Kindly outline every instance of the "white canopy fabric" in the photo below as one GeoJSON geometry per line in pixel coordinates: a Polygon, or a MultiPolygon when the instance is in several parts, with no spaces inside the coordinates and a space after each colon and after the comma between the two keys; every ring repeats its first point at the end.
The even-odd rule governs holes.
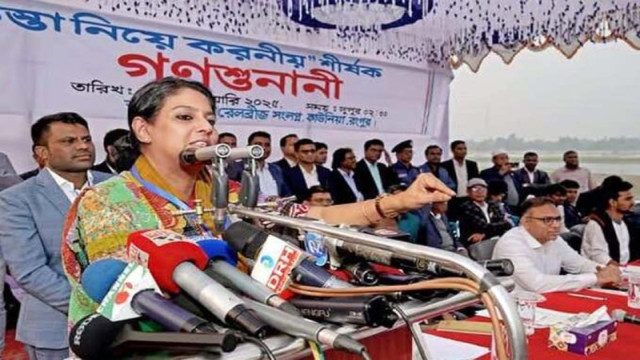
{"type": "Polygon", "coordinates": [[[517,53],[526,48],[537,50],[554,47],[570,59],[586,41],[610,41],[621,39],[640,50],[640,2],[627,0],[413,0],[167,0],[87,0],[86,4],[103,10],[143,17],[166,20],[221,32],[286,43],[295,43],[364,56],[375,57],[415,66],[426,66],[436,64],[442,67],[468,65],[473,71],[477,71],[483,59],[491,52],[498,54],[505,63],[510,63],[517,53]],[[412,13],[421,10],[422,14],[415,23],[383,31],[377,23],[392,19],[402,12],[412,13]],[[310,28],[290,19],[311,14],[314,19],[328,20],[338,25],[337,29],[310,28]]]}

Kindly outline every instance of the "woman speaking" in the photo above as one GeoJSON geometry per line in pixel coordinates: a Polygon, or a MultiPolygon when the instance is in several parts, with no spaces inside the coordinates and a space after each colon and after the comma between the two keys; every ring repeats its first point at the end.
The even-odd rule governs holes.
{"type": "MultiPolygon", "coordinates": [[[[62,249],[63,263],[72,288],[69,309],[69,320],[72,325],[98,307],[83,291],[80,282],[83,270],[92,262],[106,258],[126,259],[126,244],[129,233],[144,229],[168,229],[189,237],[210,237],[214,233],[212,216],[205,215],[203,221],[187,216],[174,216],[175,211],[192,209],[196,199],[201,199],[205,208],[212,208],[210,197],[212,185],[210,176],[202,164],[189,166],[182,165],[178,157],[184,149],[206,147],[217,143],[217,133],[215,129],[215,100],[211,92],[200,83],[177,78],[168,77],[146,84],[133,95],[128,108],[128,123],[132,136],[132,144],[139,155],[131,170],[87,190],[76,200],[68,214],[64,228],[62,249]]],[[[308,217],[322,219],[329,223],[360,225],[374,224],[403,212],[421,207],[432,202],[446,201],[455,193],[431,174],[421,174],[406,192],[358,203],[306,209],[308,217]]]]}

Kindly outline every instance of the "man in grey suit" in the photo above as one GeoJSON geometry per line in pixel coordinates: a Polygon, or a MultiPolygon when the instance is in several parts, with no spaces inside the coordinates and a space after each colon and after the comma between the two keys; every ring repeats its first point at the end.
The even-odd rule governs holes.
{"type": "Polygon", "coordinates": [[[86,121],[76,113],[60,113],[42,117],[30,129],[35,150],[45,163],[45,168],[35,176],[0,193],[0,248],[11,273],[19,285],[25,292],[19,315],[16,338],[25,344],[25,348],[31,360],[60,360],[68,357],[67,326],[67,316],[70,288],[62,267],[61,250],[61,235],[65,216],[72,202],[82,189],[104,180],[111,175],[89,171],[95,159],[95,151],[86,121]]]}
{"type": "MultiPolygon", "coordinates": [[[[21,181],[20,177],[18,177],[8,157],[5,153],[0,152],[0,191],[1,191],[21,181]]],[[[6,265],[0,253],[0,355],[3,352],[5,344],[6,318],[6,314],[4,300],[4,281],[6,273],[6,265]]]]}
{"type": "Polygon", "coordinates": [[[8,157],[5,153],[0,152],[0,176],[15,175],[16,175],[16,173],[8,157]]]}

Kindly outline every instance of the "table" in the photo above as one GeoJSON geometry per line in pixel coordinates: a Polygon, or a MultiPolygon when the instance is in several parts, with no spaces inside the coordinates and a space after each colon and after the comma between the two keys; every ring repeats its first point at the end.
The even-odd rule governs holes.
{"type": "MultiPolygon", "coordinates": [[[[627,307],[627,298],[625,293],[604,293],[597,290],[583,290],[576,293],[601,297],[606,297],[607,301],[587,299],[570,296],[566,293],[548,293],[543,295],[548,299],[538,305],[544,308],[565,312],[575,313],[582,312],[592,312],[603,305],[607,305],[609,313],[615,309],[622,309],[633,315],[640,316],[640,310],[627,307]]],[[[621,323],[618,328],[618,336],[616,341],[608,344],[602,349],[589,356],[588,360],[597,360],[626,359],[635,358],[640,350],[640,325],[621,323]]],[[[549,328],[544,329],[537,329],[533,335],[528,337],[528,343],[529,359],[535,360],[542,359],[546,360],[563,359],[587,359],[584,355],[561,351],[548,347],[549,328]]],[[[428,330],[430,334],[490,348],[491,336],[466,334],[432,330],[428,330]]],[[[490,321],[486,317],[472,317],[471,321],[490,321]]],[[[490,354],[478,358],[478,360],[490,360],[490,354]]]]}

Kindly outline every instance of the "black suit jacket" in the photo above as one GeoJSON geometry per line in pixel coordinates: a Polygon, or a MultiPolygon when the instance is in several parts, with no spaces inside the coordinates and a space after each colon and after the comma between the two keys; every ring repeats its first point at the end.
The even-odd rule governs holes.
{"type": "MultiPolygon", "coordinates": [[[[304,199],[308,190],[304,176],[301,169],[299,165],[296,166],[287,171],[283,171],[285,179],[285,181],[294,195],[296,196],[299,202],[302,202],[304,199]]],[[[329,179],[331,171],[321,166],[316,166],[316,170],[318,175],[318,179],[321,186],[329,190],[329,179]]]]}
{"type": "Polygon", "coordinates": [[[287,171],[292,169],[292,168],[289,164],[286,158],[283,157],[283,158],[275,162],[273,162],[273,164],[277,165],[284,171],[282,172],[287,172],[287,171]]]}
{"type": "Polygon", "coordinates": [[[108,166],[106,160],[99,164],[95,165],[90,170],[97,171],[109,174],[113,174],[111,170],[108,166]]]}
{"type": "Polygon", "coordinates": [[[461,213],[459,218],[460,224],[460,239],[465,246],[469,246],[468,238],[475,233],[480,233],[485,234],[484,241],[495,236],[501,236],[513,226],[505,220],[502,213],[497,205],[493,203],[488,203],[488,209],[489,217],[491,221],[487,222],[482,210],[470,200],[468,200],[461,205],[461,213]]]}
{"type": "MultiPolygon", "coordinates": [[[[354,178],[357,187],[365,199],[372,199],[380,195],[372,175],[364,159],[362,159],[357,162],[354,174],[354,178]]],[[[377,166],[381,177],[383,189],[385,192],[391,186],[399,183],[396,174],[389,168],[385,165],[377,162],[376,166],[377,166]]]]}
{"type": "Polygon", "coordinates": [[[23,173],[19,175],[22,179],[22,180],[26,180],[37,175],[41,169],[37,168],[24,173],[23,173]]]}
{"type": "Polygon", "coordinates": [[[529,195],[540,196],[544,195],[544,191],[545,187],[551,183],[549,176],[546,172],[538,169],[534,170],[534,182],[531,184],[527,171],[523,168],[513,171],[520,181],[523,186],[523,194],[525,197],[529,195]]]}
{"type": "MultiPolygon", "coordinates": [[[[468,176],[467,181],[470,179],[479,177],[479,171],[478,167],[477,162],[469,160],[465,161],[467,173],[468,176]]],[[[450,159],[443,162],[441,164],[442,167],[447,170],[451,179],[453,179],[457,186],[458,181],[453,163],[454,159],[450,159]]]]}
{"type": "Polygon", "coordinates": [[[357,195],[353,193],[347,182],[337,168],[331,172],[329,179],[329,188],[334,204],[342,204],[353,203],[357,201],[357,195]]]}

